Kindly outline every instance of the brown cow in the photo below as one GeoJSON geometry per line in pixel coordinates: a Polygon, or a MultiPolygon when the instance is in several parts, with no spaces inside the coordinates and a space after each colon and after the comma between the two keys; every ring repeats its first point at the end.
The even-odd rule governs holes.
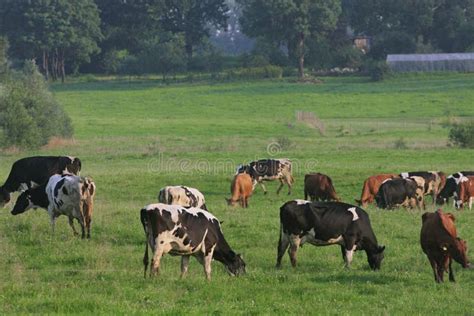
{"type": "Polygon", "coordinates": [[[470,211],[472,208],[472,206],[474,198],[474,176],[469,176],[465,177],[462,177],[458,185],[455,196],[455,204],[456,208],[462,208],[464,207],[464,203],[468,203],[469,209],[470,211]]]}
{"type": "Polygon", "coordinates": [[[242,207],[247,208],[248,206],[248,199],[252,194],[252,190],[253,186],[252,179],[249,174],[245,173],[242,173],[235,175],[231,185],[231,191],[232,197],[229,199],[226,198],[228,205],[235,205],[238,201],[242,207]]]}
{"type": "Polygon", "coordinates": [[[367,207],[369,203],[373,203],[376,195],[381,185],[385,180],[389,179],[398,178],[398,175],[394,174],[378,174],[380,175],[369,176],[364,182],[360,200],[355,199],[356,203],[363,207],[367,207]]]}
{"type": "Polygon", "coordinates": [[[457,237],[456,229],[454,224],[455,218],[453,214],[449,213],[443,213],[440,209],[434,213],[424,213],[422,216],[422,227],[420,237],[420,241],[423,252],[427,255],[433,270],[436,283],[443,282],[444,272],[449,269],[449,281],[455,282],[452,266],[452,259],[461,264],[463,268],[469,268],[470,264],[467,255],[467,245],[465,241],[457,237]]]}
{"type": "Polygon", "coordinates": [[[333,185],[330,177],[324,174],[318,173],[305,174],[304,186],[304,190],[305,200],[307,200],[309,195],[311,201],[341,201],[337,194],[333,185]]]}

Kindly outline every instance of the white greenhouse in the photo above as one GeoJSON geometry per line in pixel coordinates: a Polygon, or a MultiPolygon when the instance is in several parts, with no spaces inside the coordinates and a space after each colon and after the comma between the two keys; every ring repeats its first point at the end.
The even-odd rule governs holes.
{"type": "Polygon", "coordinates": [[[439,71],[466,72],[474,72],[474,53],[451,53],[449,54],[397,54],[387,56],[387,63],[391,70],[395,72],[435,72],[439,71]]]}

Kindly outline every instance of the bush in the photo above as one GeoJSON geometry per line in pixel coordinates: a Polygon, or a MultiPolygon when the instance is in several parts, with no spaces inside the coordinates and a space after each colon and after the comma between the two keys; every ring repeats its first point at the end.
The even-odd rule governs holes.
{"type": "Polygon", "coordinates": [[[463,124],[456,124],[452,126],[449,132],[449,138],[452,143],[463,148],[474,148],[474,122],[463,124]]]}
{"type": "Polygon", "coordinates": [[[274,78],[278,78],[278,79],[282,77],[283,72],[282,68],[278,66],[269,65],[264,67],[242,68],[227,70],[225,74],[227,78],[232,80],[239,79],[257,79],[274,78]]]}
{"type": "Polygon", "coordinates": [[[385,61],[367,60],[364,65],[363,70],[363,71],[366,75],[370,76],[373,81],[382,81],[388,77],[390,73],[390,69],[385,61]]]}
{"type": "Polygon", "coordinates": [[[70,119],[56,101],[48,89],[45,81],[35,65],[34,61],[27,61],[21,73],[12,74],[10,79],[5,82],[3,93],[0,96],[0,111],[3,115],[0,118],[0,127],[2,138],[0,142],[1,147],[17,146],[24,149],[31,148],[35,148],[47,144],[50,138],[54,136],[63,137],[72,137],[73,131],[70,119]]]}

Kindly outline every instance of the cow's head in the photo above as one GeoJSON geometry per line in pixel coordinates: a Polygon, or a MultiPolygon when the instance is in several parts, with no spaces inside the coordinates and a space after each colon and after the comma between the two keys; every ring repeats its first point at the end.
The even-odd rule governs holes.
{"type": "Polygon", "coordinates": [[[231,198],[225,198],[225,199],[227,203],[227,205],[233,206],[238,202],[236,201],[235,201],[231,198]]]}
{"type": "Polygon", "coordinates": [[[243,275],[246,273],[245,267],[246,265],[242,258],[240,254],[238,254],[232,253],[232,257],[230,261],[225,265],[226,267],[227,272],[232,276],[236,276],[243,275]]]}
{"type": "Polygon", "coordinates": [[[367,252],[367,256],[369,265],[372,270],[379,270],[381,266],[382,261],[384,258],[384,254],[385,246],[377,246],[377,247],[374,252],[373,250],[371,253],[367,252]]]}
{"type": "Polygon", "coordinates": [[[17,215],[23,213],[28,210],[36,207],[32,201],[31,194],[31,190],[28,190],[20,194],[11,212],[12,215],[17,215]]]}
{"type": "Polygon", "coordinates": [[[82,164],[80,159],[75,157],[71,157],[72,160],[71,163],[67,165],[67,170],[72,173],[76,175],[79,175],[80,172],[82,167],[82,164]]]}
{"type": "Polygon", "coordinates": [[[449,244],[441,245],[442,250],[447,253],[448,253],[452,256],[454,260],[461,264],[463,268],[470,268],[470,264],[468,259],[467,256],[467,243],[466,241],[459,238],[456,238],[453,245],[447,245],[449,244]]]}
{"type": "Polygon", "coordinates": [[[11,199],[11,195],[2,185],[0,188],[0,207],[2,207],[8,203],[11,199]]]}

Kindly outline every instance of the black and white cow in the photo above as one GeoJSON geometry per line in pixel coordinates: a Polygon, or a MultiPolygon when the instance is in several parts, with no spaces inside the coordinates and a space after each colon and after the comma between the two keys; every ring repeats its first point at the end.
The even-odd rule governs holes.
{"type": "Polygon", "coordinates": [[[375,198],[376,202],[378,208],[387,209],[392,209],[396,207],[401,206],[413,208],[417,205],[417,201],[418,186],[415,180],[409,178],[407,179],[396,178],[394,179],[388,179],[382,183],[377,194],[375,198]]]}
{"type": "Polygon", "coordinates": [[[438,196],[436,201],[438,205],[442,205],[449,202],[449,198],[455,196],[460,180],[465,176],[474,176],[474,171],[462,171],[453,174],[447,177],[445,186],[443,188],[440,192],[438,196]]]}
{"type": "Polygon", "coordinates": [[[418,171],[414,172],[405,172],[400,174],[400,177],[405,179],[413,177],[421,177],[425,180],[424,195],[431,195],[433,203],[434,204],[436,200],[438,195],[442,189],[445,185],[446,180],[446,176],[443,172],[439,171],[418,171]]]}
{"type": "Polygon", "coordinates": [[[281,267],[281,261],[287,247],[292,266],[296,267],[297,259],[296,254],[299,247],[308,242],[316,246],[323,246],[336,244],[340,245],[345,264],[348,268],[352,261],[354,252],[358,250],[365,250],[370,268],[374,270],[380,269],[385,247],[379,245],[371,226],[368,214],[362,208],[341,202],[312,202],[301,200],[294,200],[286,203],[280,208],[280,236],[278,246],[276,268],[281,267]]]}
{"type": "Polygon", "coordinates": [[[11,213],[13,215],[18,215],[32,208],[42,208],[47,210],[50,217],[52,229],[54,231],[56,218],[61,215],[66,215],[69,219],[69,223],[75,235],[78,235],[73,223],[74,218],[81,224],[82,238],[85,238],[87,229],[87,237],[90,238],[90,224],[91,220],[93,203],[96,187],[94,182],[89,178],[85,178],[73,175],[65,174],[63,175],[55,175],[51,176],[48,182],[36,187],[24,191],[18,198],[11,213]]]}
{"type": "Polygon", "coordinates": [[[185,186],[167,186],[160,189],[158,196],[158,202],[171,205],[180,205],[186,207],[195,207],[207,210],[205,199],[203,194],[198,190],[194,188],[185,186]]]}
{"type": "Polygon", "coordinates": [[[265,195],[267,191],[262,181],[267,181],[280,180],[280,185],[277,191],[278,195],[285,183],[288,185],[288,194],[291,194],[291,188],[294,181],[292,174],[292,165],[290,159],[260,159],[262,160],[253,161],[246,165],[240,165],[237,169],[236,174],[241,173],[248,173],[251,177],[254,183],[252,188],[255,189],[256,184],[259,183],[264,191],[265,195]]]}
{"type": "Polygon", "coordinates": [[[13,163],[10,173],[4,184],[0,188],[0,206],[10,201],[12,192],[23,191],[45,183],[46,183],[52,174],[60,174],[64,172],[78,175],[81,169],[81,162],[79,158],[64,156],[34,156],[20,159],[13,163]]]}
{"type": "Polygon", "coordinates": [[[149,262],[148,253],[148,244],[151,248],[153,253],[150,272],[151,277],[159,272],[161,257],[168,253],[172,255],[181,255],[181,276],[184,277],[187,273],[190,255],[194,256],[203,266],[207,279],[211,278],[211,261],[214,259],[224,264],[228,273],[233,276],[245,274],[245,263],[242,258],[231,249],[224,237],[218,219],[210,213],[204,210],[196,208],[187,208],[177,205],[170,205],[158,203],[145,206],[141,211],[141,220],[146,236],[146,247],[143,260],[145,278],[149,262]]]}

